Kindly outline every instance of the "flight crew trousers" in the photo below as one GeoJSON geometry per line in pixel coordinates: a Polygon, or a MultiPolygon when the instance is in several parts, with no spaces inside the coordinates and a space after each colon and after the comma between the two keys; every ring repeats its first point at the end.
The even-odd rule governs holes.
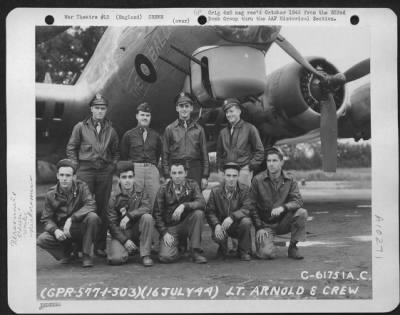
{"type": "MultiPolygon", "coordinates": [[[[154,205],[155,200],[160,186],[160,176],[158,168],[154,164],[148,163],[140,163],[134,162],[135,177],[135,181],[136,187],[140,190],[144,191],[148,195],[150,202],[151,207],[151,211],[153,211],[154,205]]],[[[154,244],[154,249],[158,252],[158,247],[159,233],[154,227],[152,230],[152,241],[154,244]]]]}
{"type": "Polygon", "coordinates": [[[95,245],[95,249],[105,250],[106,246],[107,225],[107,221],[106,214],[112,186],[114,170],[114,164],[109,164],[103,168],[96,168],[94,164],[90,162],[81,162],[77,172],[77,178],[85,182],[88,186],[92,194],[94,194],[95,199],[97,207],[97,213],[101,220],[101,225],[99,230],[99,234],[95,245]]]}
{"type": "Polygon", "coordinates": [[[65,257],[69,257],[72,251],[72,244],[73,242],[82,244],[82,253],[91,256],[93,255],[93,246],[97,236],[100,224],[100,220],[95,212],[90,212],[85,217],[82,222],[72,222],[70,229],[71,238],[69,238],[64,241],[57,240],[54,235],[48,232],[44,232],[40,234],[37,240],[37,246],[47,251],[57,260],[59,260],[65,257]]]}
{"type": "Polygon", "coordinates": [[[260,258],[275,258],[276,254],[276,249],[273,242],[275,235],[280,235],[284,234],[291,233],[291,240],[299,242],[305,240],[306,236],[306,223],[308,215],[307,210],[300,208],[293,212],[288,212],[279,223],[273,224],[264,228],[268,233],[269,236],[260,244],[256,243],[256,255],[260,258]]]}
{"type": "Polygon", "coordinates": [[[201,161],[199,160],[186,160],[187,176],[187,178],[194,180],[197,182],[201,190],[202,171],[202,168],[201,161]]]}
{"type": "Polygon", "coordinates": [[[186,239],[184,238],[189,237],[190,247],[192,250],[196,249],[200,249],[201,245],[201,238],[202,230],[204,223],[204,212],[201,210],[195,210],[190,214],[181,222],[177,225],[169,227],[167,227],[169,233],[173,236],[175,240],[172,246],[168,247],[164,242],[162,237],[160,241],[160,246],[159,257],[160,261],[166,263],[173,262],[179,258],[179,253],[178,248],[179,244],[179,240],[186,239]]]}
{"type": "MultiPolygon", "coordinates": [[[[151,252],[152,238],[152,233],[154,224],[154,220],[151,215],[146,213],[141,216],[140,219],[135,222],[133,226],[123,232],[131,240],[140,248],[140,257],[150,256],[151,252]]],[[[113,265],[126,263],[128,259],[129,254],[122,243],[110,235],[107,240],[107,259],[108,263],[113,265]]]]}
{"type": "Polygon", "coordinates": [[[251,218],[245,217],[238,222],[236,221],[232,223],[232,224],[226,232],[225,238],[222,240],[216,238],[215,233],[215,229],[213,232],[212,239],[222,247],[223,253],[226,253],[228,248],[227,247],[228,236],[234,238],[238,239],[238,249],[240,254],[250,254],[252,246],[251,239],[251,231],[252,223],[251,218]]]}
{"type": "Polygon", "coordinates": [[[154,206],[154,202],[158,191],[160,187],[160,176],[158,168],[154,164],[148,163],[138,163],[134,162],[135,178],[135,182],[136,186],[140,191],[144,191],[148,196],[150,201],[151,209],[152,210],[154,206]]]}

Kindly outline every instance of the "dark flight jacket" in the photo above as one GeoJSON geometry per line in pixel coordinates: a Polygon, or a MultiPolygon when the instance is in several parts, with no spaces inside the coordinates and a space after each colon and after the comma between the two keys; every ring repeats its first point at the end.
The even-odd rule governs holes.
{"type": "Polygon", "coordinates": [[[178,119],[166,127],[163,139],[163,169],[165,177],[169,177],[169,171],[170,161],[175,159],[194,160],[200,160],[202,167],[202,178],[208,178],[209,174],[209,164],[207,147],[207,143],[203,127],[191,119],[186,130],[178,119]]]}
{"type": "Polygon", "coordinates": [[[291,177],[282,172],[280,184],[277,189],[274,186],[266,170],[259,174],[253,178],[250,193],[250,197],[252,204],[251,214],[252,220],[256,230],[258,230],[264,227],[268,224],[273,224],[279,221],[284,216],[287,211],[295,211],[303,205],[303,201],[296,181],[291,177]],[[285,210],[279,217],[275,218],[271,217],[271,210],[279,206],[283,206],[285,210]]]}
{"type": "Polygon", "coordinates": [[[157,166],[161,155],[162,149],[162,144],[160,135],[155,131],[149,127],[147,130],[148,131],[146,141],[143,141],[143,135],[142,131],[140,127],[135,127],[124,134],[121,141],[121,160],[129,160],[133,162],[142,163],[149,163],[153,164],[157,166]]]}
{"type": "Polygon", "coordinates": [[[127,229],[133,226],[140,218],[143,214],[147,213],[151,214],[151,209],[148,197],[146,193],[135,189],[132,194],[129,196],[123,193],[119,185],[118,185],[111,195],[107,212],[107,217],[109,230],[112,237],[124,244],[128,239],[124,232],[120,227],[120,223],[124,216],[122,214],[120,210],[125,207],[126,213],[130,220],[127,225],[127,229]]]}
{"type": "Polygon", "coordinates": [[[215,226],[222,223],[226,217],[231,217],[235,222],[239,222],[242,218],[246,217],[250,217],[251,203],[249,196],[249,186],[239,183],[238,183],[235,190],[232,196],[229,200],[226,194],[225,185],[223,184],[212,189],[210,195],[206,208],[206,218],[208,223],[213,231],[215,228],[215,226]]]}
{"type": "Polygon", "coordinates": [[[86,183],[77,179],[72,185],[72,190],[69,194],[65,195],[58,184],[50,188],[46,194],[45,199],[44,209],[41,217],[41,221],[44,225],[44,230],[53,235],[56,229],[62,229],[66,220],[70,217],[73,222],[81,222],[88,213],[96,211],[96,203],[86,183]]]}
{"type": "Polygon", "coordinates": [[[104,120],[100,134],[98,134],[91,118],[89,118],[76,124],[73,129],[71,136],[67,145],[66,151],[67,157],[79,165],[79,163],[83,161],[92,163],[100,168],[108,165],[112,163],[116,163],[119,159],[119,141],[118,136],[111,123],[109,120],[104,120]]]}
{"type": "Polygon", "coordinates": [[[167,227],[177,225],[185,219],[189,214],[195,210],[204,210],[205,206],[205,200],[196,181],[187,178],[182,193],[178,199],[175,193],[172,180],[166,184],[162,185],[157,195],[153,213],[153,216],[155,220],[155,225],[162,237],[167,231],[167,227]],[[185,206],[179,222],[172,220],[172,215],[175,210],[181,203],[185,206]]]}
{"type": "Polygon", "coordinates": [[[258,132],[255,126],[245,121],[240,120],[235,127],[232,136],[230,133],[231,126],[223,128],[220,132],[217,143],[217,149],[216,154],[217,166],[219,170],[223,170],[223,165],[228,162],[233,162],[237,163],[242,167],[249,165],[250,170],[255,170],[260,166],[264,159],[264,148],[258,132]]]}

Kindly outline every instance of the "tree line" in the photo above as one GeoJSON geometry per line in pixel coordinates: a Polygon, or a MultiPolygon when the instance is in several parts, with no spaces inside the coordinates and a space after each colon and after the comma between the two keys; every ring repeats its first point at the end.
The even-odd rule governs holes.
{"type": "MultiPolygon", "coordinates": [[[[98,43],[106,28],[107,27],[73,27],[50,39],[36,45],[36,82],[44,82],[46,73],[49,73],[52,83],[72,85],[76,82],[93,53],[98,43]]],[[[41,35],[37,33],[36,36],[41,35]]]]}

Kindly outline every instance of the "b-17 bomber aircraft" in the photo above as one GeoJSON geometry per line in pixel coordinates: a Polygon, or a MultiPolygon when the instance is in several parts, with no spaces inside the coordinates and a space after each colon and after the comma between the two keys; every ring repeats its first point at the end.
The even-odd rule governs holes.
{"type": "MultiPolygon", "coordinates": [[[[135,111],[137,106],[146,100],[152,108],[152,127],[162,134],[166,125],[176,119],[174,97],[181,91],[190,92],[196,100],[193,116],[205,129],[209,151],[215,151],[219,130],[227,124],[221,107],[224,99],[234,97],[241,101],[243,118],[256,126],[265,147],[320,137],[322,146],[323,170],[329,172],[335,171],[337,138],[370,139],[370,84],[366,83],[354,90],[351,96],[347,96],[346,84],[370,74],[370,59],[362,60],[342,73],[331,63],[323,57],[305,57],[280,34],[281,26],[157,26],[135,27],[108,27],[99,42],[91,58],[77,81],[74,85],[60,85],[48,83],[36,83],[37,177],[38,183],[54,178],[55,171],[53,162],[65,155],[65,147],[74,125],[89,115],[88,104],[96,93],[101,93],[109,102],[108,116],[120,136],[135,125],[135,111]],[[269,48],[274,44],[279,45],[294,61],[270,73],[266,71],[265,61],[269,48]]],[[[53,28],[49,26],[36,28],[37,44],[55,35],[66,28],[53,28]]]]}

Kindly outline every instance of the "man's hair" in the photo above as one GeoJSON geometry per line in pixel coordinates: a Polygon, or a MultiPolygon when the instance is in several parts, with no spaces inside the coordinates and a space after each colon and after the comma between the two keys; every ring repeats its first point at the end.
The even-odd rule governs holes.
{"type": "Polygon", "coordinates": [[[267,159],[269,155],[276,154],[281,159],[279,160],[283,160],[284,159],[284,155],[281,149],[277,147],[272,147],[268,149],[267,149],[265,153],[266,159],[267,159]]]}
{"type": "Polygon", "coordinates": [[[170,164],[170,171],[172,168],[172,166],[183,166],[186,171],[187,169],[185,160],[181,159],[175,159],[177,160],[172,160],[170,164]]]}
{"type": "Polygon", "coordinates": [[[135,175],[134,166],[132,162],[128,161],[119,161],[117,164],[116,170],[116,174],[119,178],[121,174],[126,172],[131,171],[133,172],[133,175],[135,175]]]}
{"type": "Polygon", "coordinates": [[[58,172],[61,167],[68,167],[72,168],[73,172],[74,175],[76,171],[76,166],[74,162],[72,160],[68,159],[63,159],[59,161],[56,166],[58,172]]]}

